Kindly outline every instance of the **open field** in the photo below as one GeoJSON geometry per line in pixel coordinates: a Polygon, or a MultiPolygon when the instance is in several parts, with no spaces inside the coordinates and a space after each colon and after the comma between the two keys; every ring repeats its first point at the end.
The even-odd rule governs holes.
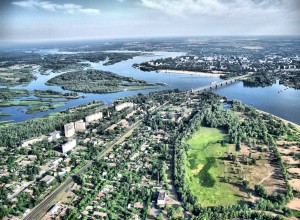
{"type": "Polygon", "coordinates": [[[300,162],[297,160],[296,160],[289,156],[282,156],[283,161],[289,165],[295,165],[300,164],[300,162]]]}
{"type": "Polygon", "coordinates": [[[191,146],[191,147],[187,154],[187,159],[186,168],[188,176],[188,183],[193,194],[196,195],[200,202],[204,206],[210,206],[231,205],[236,204],[239,200],[239,196],[236,195],[236,191],[226,183],[220,182],[219,178],[224,172],[224,166],[218,158],[223,156],[228,149],[228,146],[221,146],[220,141],[227,139],[227,136],[218,129],[201,127],[199,131],[195,133],[191,139],[186,143],[191,146]]]}
{"type": "Polygon", "coordinates": [[[295,146],[290,147],[286,148],[278,147],[278,151],[283,154],[288,155],[292,153],[296,153],[300,151],[299,147],[295,146]]]}
{"type": "Polygon", "coordinates": [[[264,186],[268,193],[271,194],[274,192],[283,193],[285,190],[284,182],[279,165],[276,163],[272,162],[272,155],[268,152],[259,152],[256,148],[252,149],[249,147],[243,144],[241,151],[238,153],[239,169],[232,165],[230,169],[235,169],[237,173],[236,178],[249,180],[249,188],[254,188],[254,186],[258,184],[264,186]],[[251,159],[256,159],[256,165],[252,164],[251,159]],[[251,155],[251,158],[248,156],[251,155]]]}
{"type": "Polygon", "coordinates": [[[298,198],[293,198],[287,205],[288,207],[295,210],[300,211],[300,199],[298,198]]]}
{"type": "Polygon", "coordinates": [[[288,172],[293,173],[300,175],[300,168],[290,168],[289,167],[288,172]]]}
{"type": "Polygon", "coordinates": [[[300,192],[300,179],[292,179],[290,180],[289,181],[290,186],[291,185],[294,190],[300,192]]]}

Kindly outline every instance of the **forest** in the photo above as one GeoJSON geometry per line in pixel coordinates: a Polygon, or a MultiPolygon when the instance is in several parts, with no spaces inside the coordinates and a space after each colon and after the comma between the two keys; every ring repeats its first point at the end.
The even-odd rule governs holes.
{"type": "Polygon", "coordinates": [[[123,91],[130,90],[136,90],[140,89],[153,88],[157,86],[153,84],[149,84],[145,81],[141,80],[137,80],[130,77],[121,76],[111,72],[96,70],[88,69],[90,70],[84,70],[72,72],[65,73],[61,75],[55,77],[49,80],[46,84],[49,85],[56,85],[60,86],[64,89],[78,92],[93,93],[107,93],[123,91]]]}

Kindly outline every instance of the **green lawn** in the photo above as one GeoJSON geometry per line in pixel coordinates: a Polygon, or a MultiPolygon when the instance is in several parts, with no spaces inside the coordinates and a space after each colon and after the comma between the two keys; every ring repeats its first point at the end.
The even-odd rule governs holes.
{"type": "Polygon", "coordinates": [[[219,181],[219,177],[224,173],[224,166],[219,158],[228,150],[228,145],[222,146],[220,141],[227,141],[227,135],[218,129],[212,128],[201,127],[192,137],[191,139],[187,141],[187,144],[191,146],[190,150],[187,153],[187,158],[185,166],[187,173],[187,182],[193,194],[198,198],[201,205],[204,206],[211,206],[232,205],[237,203],[239,199],[233,188],[226,184],[219,181]]]}

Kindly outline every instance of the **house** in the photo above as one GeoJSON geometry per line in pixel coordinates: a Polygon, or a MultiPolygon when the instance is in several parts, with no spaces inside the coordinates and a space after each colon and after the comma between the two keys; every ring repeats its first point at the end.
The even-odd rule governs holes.
{"type": "Polygon", "coordinates": [[[165,204],[166,194],[164,191],[159,191],[159,194],[157,200],[157,205],[162,206],[166,205],[165,204]]]}
{"type": "Polygon", "coordinates": [[[99,198],[101,198],[105,196],[105,194],[101,191],[98,195],[99,198]]]}
{"type": "Polygon", "coordinates": [[[93,216],[98,216],[102,218],[103,218],[107,217],[107,213],[94,211],[93,214],[93,216]]]}
{"type": "Polygon", "coordinates": [[[48,185],[52,184],[51,183],[55,178],[55,177],[48,175],[47,175],[41,179],[41,181],[46,183],[48,185]]]}
{"type": "Polygon", "coordinates": [[[66,175],[68,171],[65,169],[64,169],[60,172],[58,172],[58,176],[65,176],[66,175]]]}
{"type": "Polygon", "coordinates": [[[37,156],[35,155],[28,155],[28,159],[31,161],[33,161],[37,159],[37,156]]]}
{"type": "Polygon", "coordinates": [[[61,208],[57,205],[55,205],[49,210],[48,215],[50,215],[50,216],[58,214],[59,208],[61,208]]]}
{"type": "Polygon", "coordinates": [[[102,174],[103,179],[105,176],[107,176],[107,172],[105,170],[102,174]]]}
{"type": "Polygon", "coordinates": [[[143,205],[139,202],[135,203],[134,204],[134,208],[141,209],[143,208],[143,205]]]}
{"type": "Polygon", "coordinates": [[[131,218],[130,220],[139,220],[140,219],[138,215],[135,213],[134,213],[131,218]]]}

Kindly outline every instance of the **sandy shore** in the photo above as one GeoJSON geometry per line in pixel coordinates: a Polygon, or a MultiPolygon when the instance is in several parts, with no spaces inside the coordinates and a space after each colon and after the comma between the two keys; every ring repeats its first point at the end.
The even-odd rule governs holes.
{"type": "Polygon", "coordinates": [[[265,114],[269,114],[276,118],[281,120],[286,124],[290,124],[294,126],[300,131],[300,125],[297,124],[287,120],[281,118],[270,113],[266,112],[265,112],[261,110],[255,109],[259,112],[265,114]]]}
{"type": "Polygon", "coordinates": [[[190,71],[174,70],[158,70],[158,72],[169,73],[185,74],[192,75],[204,76],[215,77],[219,77],[225,74],[213,73],[200,72],[190,71]]]}

